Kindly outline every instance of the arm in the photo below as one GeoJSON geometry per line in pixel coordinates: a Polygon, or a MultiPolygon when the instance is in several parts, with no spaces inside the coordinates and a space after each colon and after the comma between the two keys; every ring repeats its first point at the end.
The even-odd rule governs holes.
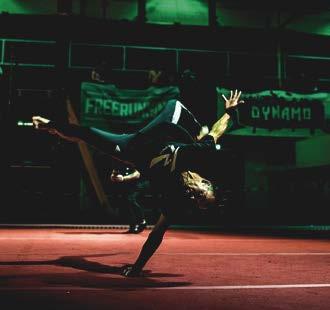
{"type": "Polygon", "coordinates": [[[134,170],[133,172],[128,175],[122,175],[118,170],[114,169],[113,168],[110,178],[112,182],[127,182],[139,179],[140,177],[140,173],[138,170],[134,170]]]}
{"type": "Polygon", "coordinates": [[[132,266],[126,266],[123,271],[123,276],[139,276],[143,268],[148,261],[161,244],[164,235],[169,225],[168,221],[165,216],[161,214],[160,218],[146,240],[136,261],[132,266]]]}
{"type": "Polygon", "coordinates": [[[136,180],[140,178],[140,172],[138,170],[134,170],[134,172],[130,174],[123,177],[123,182],[126,182],[136,180]]]}
{"type": "Polygon", "coordinates": [[[203,125],[199,133],[199,134],[196,139],[197,139],[197,141],[201,140],[203,137],[209,133],[209,129],[208,126],[205,125],[204,127],[203,125]]]}
{"type": "Polygon", "coordinates": [[[212,127],[210,133],[209,131],[209,135],[213,137],[215,142],[223,135],[227,128],[229,123],[230,118],[229,114],[225,113],[212,127]]]}
{"type": "Polygon", "coordinates": [[[209,134],[211,136],[214,138],[215,142],[222,136],[228,127],[229,121],[232,115],[234,114],[237,107],[239,103],[243,102],[244,101],[239,101],[239,99],[241,95],[241,91],[239,91],[239,93],[236,89],[235,92],[231,91],[229,100],[223,94],[222,97],[224,98],[225,102],[226,113],[213,125],[209,134]]]}

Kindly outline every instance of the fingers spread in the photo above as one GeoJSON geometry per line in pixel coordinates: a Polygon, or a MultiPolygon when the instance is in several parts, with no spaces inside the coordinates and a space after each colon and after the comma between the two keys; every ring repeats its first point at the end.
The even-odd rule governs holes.
{"type": "Polygon", "coordinates": [[[240,103],[244,103],[244,101],[242,100],[239,101],[239,99],[242,93],[242,91],[238,91],[236,88],[235,91],[230,90],[230,96],[229,100],[223,93],[222,95],[223,99],[224,99],[226,104],[226,108],[235,106],[240,103]]]}

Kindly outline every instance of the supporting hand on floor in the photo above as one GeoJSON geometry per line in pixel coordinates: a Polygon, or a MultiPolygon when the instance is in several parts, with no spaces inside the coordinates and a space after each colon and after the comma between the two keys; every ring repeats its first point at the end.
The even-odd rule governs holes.
{"type": "Polygon", "coordinates": [[[141,269],[134,267],[134,265],[125,265],[123,268],[122,275],[128,277],[141,277],[143,274],[141,269]]]}

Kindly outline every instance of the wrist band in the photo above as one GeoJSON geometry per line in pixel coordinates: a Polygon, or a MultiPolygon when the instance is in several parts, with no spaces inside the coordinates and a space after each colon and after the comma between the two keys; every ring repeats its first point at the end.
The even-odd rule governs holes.
{"type": "Polygon", "coordinates": [[[238,111],[237,107],[233,107],[226,109],[226,112],[231,118],[234,123],[238,123],[239,115],[238,116],[238,111]]]}
{"type": "Polygon", "coordinates": [[[233,107],[226,109],[226,113],[230,116],[230,120],[231,119],[233,124],[231,129],[237,129],[242,126],[239,121],[239,112],[237,106],[235,107],[233,107]]]}

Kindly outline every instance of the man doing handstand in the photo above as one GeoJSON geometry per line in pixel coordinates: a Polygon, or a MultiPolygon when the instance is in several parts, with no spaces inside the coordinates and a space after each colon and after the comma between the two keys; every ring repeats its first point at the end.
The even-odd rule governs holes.
{"type": "Polygon", "coordinates": [[[116,134],[95,128],[54,122],[40,116],[33,116],[32,120],[35,128],[57,135],[68,141],[79,142],[85,142],[90,145],[137,169],[149,179],[151,184],[161,189],[174,202],[162,207],[160,217],[144,244],[138,257],[133,265],[126,266],[123,270],[123,276],[140,276],[143,268],[162,242],[164,234],[185,201],[191,201],[203,210],[217,201],[215,186],[212,182],[199,174],[202,159],[207,161],[209,152],[222,152],[221,147],[217,143],[228,127],[230,119],[235,123],[237,119],[237,109],[241,92],[231,91],[229,99],[224,96],[226,112],[212,127],[208,133],[205,129],[189,111],[178,100],[170,100],[161,113],[146,126],[134,133],[124,134],[116,134]]]}

